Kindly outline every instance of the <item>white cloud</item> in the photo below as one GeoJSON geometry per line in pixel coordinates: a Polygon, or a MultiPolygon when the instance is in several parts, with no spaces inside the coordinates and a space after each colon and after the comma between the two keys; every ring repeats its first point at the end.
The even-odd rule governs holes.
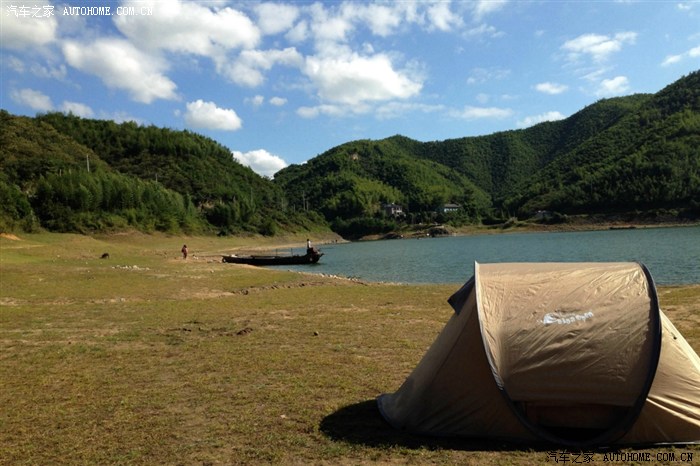
{"type": "Polygon", "coordinates": [[[629,91],[629,82],[627,77],[623,76],[618,76],[611,79],[604,79],[600,84],[597,91],[596,90],[596,95],[600,97],[615,96],[623,94],[629,91]]]}
{"type": "Polygon", "coordinates": [[[5,56],[5,64],[16,73],[24,73],[26,69],[25,63],[20,59],[14,56],[5,56]]]}
{"type": "Polygon", "coordinates": [[[469,120],[486,119],[501,119],[509,117],[513,114],[512,110],[507,108],[487,107],[482,107],[466,106],[461,110],[454,110],[450,112],[452,117],[469,120]]]}
{"type": "Polygon", "coordinates": [[[187,111],[184,116],[187,125],[196,128],[232,131],[239,130],[242,126],[242,121],[233,109],[218,108],[214,102],[205,102],[200,99],[186,105],[187,111]]]}
{"type": "Polygon", "coordinates": [[[149,103],[157,99],[176,99],[176,84],[161,72],[164,66],[157,57],[148,56],[125,40],[104,38],[94,41],[89,44],[83,44],[72,41],[66,41],[63,46],[63,53],[68,64],[79,70],[99,77],[108,87],[125,90],[130,93],[131,97],[138,102],[149,103]]]}
{"type": "Polygon", "coordinates": [[[537,91],[548,94],[555,95],[560,94],[568,90],[568,86],[561,84],[549,82],[544,82],[536,85],[535,88],[537,91]]]}
{"type": "MultiPolygon", "coordinates": [[[[38,112],[47,112],[56,110],[49,96],[39,91],[27,88],[18,90],[13,90],[10,96],[12,100],[18,104],[26,106],[38,112]]],[[[79,102],[64,101],[59,109],[66,113],[71,113],[77,116],[84,117],[92,117],[94,114],[93,110],[88,106],[79,102]]]]}
{"type": "Polygon", "coordinates": [[[108,120],[112,120],[116,122],[116,123],[133,122],[139,125],[143,125],[146,123],[141,119],[133,116],[123,111],[119,111],[115,112],[100,112],[100,119],[108,120]]]}
{"type": "Polygon", "coordinates": [[[569,59],[572,61],[578,61],[583,56],[589,56],[594,62],[601,62],[606,60],[614,53],[620,51],[625,44],[635,44],[637,35],[635,32],[624,32],[609,36],[589,33],[581,35],[564,43],[561,48],[569,53],[569,59]]]}
{"type": "Polygon", "coordinates": [[[682,53],[678,55],[668,55],[662,63],[661,65],[663,66],[667,66],[681,62],[683,58],[683,57],[682,53]]]}
{"type": "Polygon", "coordinates": [[[483,23],[478,26],[467,30],[463,33],[467,36],[484,36],[499,37],[503,35],[503,33],[499,31],[494,27],[484,23],[483,23]]]}
{"type": "Polygon", "coordinates": [[[178,0],[165,0],[167,1],[133,2],[137,9],[151,7],[153,15],[123,15],[114,17],[114,23],[119,30],[134,43],[145,49],[158,49],[209,56],[219,56],[223,50],[254,47],[260,42],[260,31],[244,13],[230,8],[214,10],[203,4],[178,0]]]}
{"type": "Polygon", "coordinates": [[[307,58],[304,72],[316,86],[320,97],[324,100],[336,103],[355,105],[370,101],[376,101],[409,98],[419,93],[422,87],[422,82],[419,78],[408,76],[407,72],[398,71],[394,69],[388,56],[380,54],[369,57],[363,57],[355,54],[349,56],[324,58],[316,56],[307,58]]]}
{"type": "Polygon", "coordinates": [[[301,67],[303,63],[303,56],[293,47],[280,50],[269,50],[265,51],[257,50],[243,50],[237,60],[230,64],[220,66],[220,70],[234,82],[240,85],[251,87],[255,87],[261,85],[265,79],[262,71],[267,71],[276,65],[283,65],[297,67],[301,67]]]}
{"type": "Polygon", "coordinates": [[[255,107],[259,107],[263,105],[264,103],[264,96],[260,95],[255,95],[254,97],[245,99],[245,103],[249,103],[255,107]]]}
{"type": "Polygon", "coordinates": [[[348,18],[367,26],[373,34],[383,37],[391,35],[401,24],[403,18],[403,14],[400,10],[402,7],[401,3],[390,6],[377,4],[365,4],[354,3],[343,5],[343,15],[348,18]]]}
{"type": "Polygon", "coordinates": [[[683,53],[676,55],[668,55],[662,63],[662,66],[667,66],[678,63],[688,58],[695,58],[700,57],[700,46],[697,46],[683,53]]]}
{"type": "Polygon", "coordinates": [[[302,20],[297,23],[285,36],[288,40],[294,43],[298,43],[302,42],[308,38],[309,34],[309,27],[306,21],[302,20]]]}
{"type": "Polygon", "coordinates": [[[277,34],[291,29],[299,15],[299,10],[296,6],[292,5],[273,3],[262,3],[255,8],[259,18],[258,25],[264,34],[277,34]]]}
{"type": "Polygon", "coordinates": [[[259,149],[243,153],[239,151],[232,151],[232,156],[242,164],[248,166],[257,173],[263,176],[272,177],[275,173],[288,165],[283,159],[263,149],[259,149]]]}
{"type": "Polygon", "coordinates": [[[309,27],[311,33],[317,42],[345,42],[349,34],[354,28],[351,18],[347,18],[340,15],[334,15],[330,12],[320,3],[315,3],[310,6],[311,21],[309,27]]]}
{"type": "Polygon", "coordinates": [[[75,115],[80,117],[87,118],[92,117],[94,114],[93,110],[87,105],[81,103],[68,101],[64,101],[61,107],[62,111],[66,113],[71,113],[75,115]]]}
{"type": "Polygon", "coordinates": [[[21,50],[33,48],[51,43],[55,40],[58,25],[55,13],[51,16],[44,16],[48,2],[41,1],[21,2],[3,2],[0,14],[2,18],[2,24],[0,28],[0,42],[4,48],[21,50]],[[16,14],[21,8],[26,9],[30,16],[23,17],[16,14]],[[41,15],[35,18],[34,14],[41,15]]]}
{"type": "Polygon", "coordinates": [[[27,63],[21,59],[12,55],[5,57],[5,62],[11,70],[19,74],[23,74],[28,72],[35,76],[42,78],[54,79],[60,81],[66,80],[67,72],[67,68],[64,63],[55,65],[52,63],[43,64],[38,62],[31,62],[27,63]]]}
{"type": "Polygon", "coordinates": [[[31,65],[30,70],[32,74],[39,77],[60,80],[64,80],[67,75],[67,69],[65,65],[61,64],[54,67],[50,66],[44,66],[36,63],[31,65]]]}
{"type": "Polygon", "coordinates": [[[449,31],[463,24],[462,18],[451,11],[449,2],[439,2],[437,3],[433,3],[428,7],[427,14],[432,27],[441,31],[449,31]]]}
{"type": "Polygon", "coordinates": [[[549,121],[556,121],[561,120],[566,118],[564,115],[557,111],[551,111],[538,115],[529,116],[517,122],[517,126],[521,128],[529,127],[542,122],[549,121]]]}
{"type": "Polygon", "coordinates": [[[27,106],[36,111],[43,112],[51,111],[53,107],[50,97],[39,91],[27,88],[19,90],[13,90],[11,93],[11,99],[15,102],[21,105],[27,106]]]}
{"type": "Polygon", "coordinates": [[[505,0],[479,0],[474,3],[473,7],[474,17],[476,20],[480,20],[486,15],[492,13],[501,9],[506,5],[507,1],[505,0]]]}
{"type": "Polygon", "coordinates": [[[269,103],[274,106],[278,106],[279,107],[285,105],[287,102],[287,100],[288,99],[276,96],[269,99],[269,103]]]}

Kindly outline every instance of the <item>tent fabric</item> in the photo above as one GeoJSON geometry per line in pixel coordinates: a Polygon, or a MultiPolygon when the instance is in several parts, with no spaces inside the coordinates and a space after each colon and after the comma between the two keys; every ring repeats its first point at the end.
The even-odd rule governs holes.
{"type": "Polygon", "coordinates": [[[636,263],[535,263],[475,264],[475,276],[448,300],[456,312],[423,358],[396,393],[379,396],[378,405],[383,417],[396,428],[424,434],[551,442],[569,445],[589,445],[700,442],[700,359],[659,308],[653,281],[645,267],[636,263]]]}

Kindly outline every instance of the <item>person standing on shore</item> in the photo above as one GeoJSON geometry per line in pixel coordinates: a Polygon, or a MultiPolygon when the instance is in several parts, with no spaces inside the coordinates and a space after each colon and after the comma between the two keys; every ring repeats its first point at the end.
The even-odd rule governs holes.
{"type": "Polygon", "coordinates": [[[182,246],[181,252],[183,256],[183,259],[186,260],[188,255],[188,248],[186,244],[182,246]]]}

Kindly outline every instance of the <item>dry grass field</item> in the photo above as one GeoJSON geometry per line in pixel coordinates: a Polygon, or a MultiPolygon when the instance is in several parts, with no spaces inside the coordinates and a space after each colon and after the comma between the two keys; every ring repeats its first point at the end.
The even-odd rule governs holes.
{"type": "MultiPolygon", "coordinates": [[[[550,451],[483,441],[444,440],[405,435],[391,429],[380,417],[373,402],[377,395],[396,390],[423,355],[452,313],[446,300],[459,286],[415,286],[376,284],[221,263],[216,254],[253,245],[253,239],[185,238],[134,234],[104,237],[43,234],[0,238],[0,464],[185,464],[477,464],[484,465],[555,464],[550,451]],[[185,241],[194,257],[183,261],[178,252],[185,241]]],[[[661,288],[661,306],[696,350],[700,349],[700,286],[661,288]]],[[[648,449],[656,460],[656,453],[691,454],[700,464],[700,447],[648,449]]],[[[595,452],[593,464],[604,461],[603,453],[595,452]]]]}

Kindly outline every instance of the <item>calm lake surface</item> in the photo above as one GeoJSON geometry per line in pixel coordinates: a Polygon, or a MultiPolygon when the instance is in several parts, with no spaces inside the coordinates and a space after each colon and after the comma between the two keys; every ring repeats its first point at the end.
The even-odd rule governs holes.
{"type": "Polygon", "coordinates": [[[311,266],[290,266],[286,269],[359,278],[369,281],[408,283],[463,283],[473,275],[475,261],[482,263],[507,262],[602,262],[635,261],[645,264],[658,285],[700,283],[700,227],[648,228],[577,232],[517,233],[432,238],[371,241],[318,246],[324,254],[319,264],[311,266]]]}

